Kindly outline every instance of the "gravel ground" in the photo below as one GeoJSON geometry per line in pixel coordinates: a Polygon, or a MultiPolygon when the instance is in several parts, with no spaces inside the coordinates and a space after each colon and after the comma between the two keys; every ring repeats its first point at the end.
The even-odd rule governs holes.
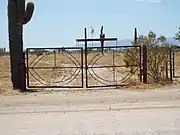
{"type": "Polygon", "coordinates": [[[80,135],[89,134],[104,134],[135,135],[180,135],[180,108],[162,109],[140,110],[134,110],[112,111],[103,111],[95,112],[97,111],[75,112],[68,112],[38,113],[10,114],[12,115],[6,114],[0,115],[0,124],[1,134],[6,135],[63,135],[67,134],[68,135],[76,134],[80,135]]]}
{"type": "Polygon", "coordinates": [[[180,135],[180,92],[178,88],[174,89],[142,92],[131,92],[112,90],[114,91],[100,91],[88,93],[70,93],[62,92],[47,94],[33,94],[14,96],[8,96],[0,97],[0,130],[2,135],[70,135],[75,134],[82,135],[86,134],[87,135],[127,135],[180,135]]]}

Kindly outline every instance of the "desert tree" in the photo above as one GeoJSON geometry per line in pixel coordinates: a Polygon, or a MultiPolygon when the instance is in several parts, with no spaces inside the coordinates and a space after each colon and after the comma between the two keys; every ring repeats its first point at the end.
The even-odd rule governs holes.
{"type": "Polygon", "coordinates": [[[180,26],[178,29],[178,32],[176,33],[174,38],[179,41],[180,41],[180,26]]]}

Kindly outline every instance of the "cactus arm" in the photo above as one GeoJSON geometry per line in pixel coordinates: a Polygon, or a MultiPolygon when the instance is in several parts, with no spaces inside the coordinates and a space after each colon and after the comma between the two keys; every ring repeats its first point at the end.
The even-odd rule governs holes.
{"type": "Polygon", "coordinates": [[[26,10],[25,9],[25,0],[17,0],[17,18],[18,22],[16,22],[22,24],[26,24],[31,20],[34,10],[34,3],[30,2],[27,3],[26,10]]]}
{"type": "Polygon", "coordinates": [[[27,3],[26,11],[25,11],[23,24],[24,24],[28,23],[31,19],[34,11],[34,4],[32,2],[28,2],[30,3],[27,3]]]}

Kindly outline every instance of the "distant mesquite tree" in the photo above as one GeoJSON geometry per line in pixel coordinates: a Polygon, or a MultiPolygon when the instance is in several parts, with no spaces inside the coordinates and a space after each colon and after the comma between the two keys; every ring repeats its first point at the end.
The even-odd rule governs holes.
{"type": "Polygon", "coordinates": [[[21,89],[21,81],[20,77],[22,74],[21,68],[20,67],[21,61],[23,57],[23,25],[27,24],[31,19],[34,11],[34,5],[32,2],[28,2],[26,6],[25,1],[26,0],[8,0],[8,21],[9,39],[10,58],[11,66],[11,79],[13,84],[13,88],[16,89],[21,89]]]}
{"type": "Polygon", "coordinates": [[[3,53],[6,52],[6,48],[0,48],[0,53],[3,52],[3,53]]]}
{"type": "Polygon", "coordinates": [[[175,39],[179,41],[180,41],[180,28],[179,26],[178,31],[175,35],[175,39]]]}

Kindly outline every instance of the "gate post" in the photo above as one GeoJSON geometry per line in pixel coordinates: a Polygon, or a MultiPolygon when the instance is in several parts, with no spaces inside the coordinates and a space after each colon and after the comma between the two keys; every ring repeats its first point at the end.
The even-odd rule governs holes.
{"type": "Polygon", "coordinates": [[[145,45],[143,45],[143,83],[147,83],[147,46],[145,45]]]}
{"type": "Polygon", "coordinates": [[[170,81],[173,81],[173,76],[172,63],[172,48],[169,49],[169,53],[170,65],[170,81]]]}
{"type": "Polygon", "coordinates": [[[173,59],[172,57],[173,61],[172,67],[173,66],[172,68],[174,69],[172,69],[173,71],[173,77],[175,77],[175,53],[173,48],[172,50],[172,55],[173,59]]]}
{"type": "Polygon", "coordinates": [[[140,61],[139,65],[140,71],[140,82],[142,82],[142,74],[143,76],[142,71],[142,47],[140,45],[140,49],[139,47],[140,50],[139,51],[140,59],[139,57],[140,61]]]}
{"type": "Polygon", "coordinates": [[[84,31],[85,37],[85,66],[86,80],[86,88],[88,88],[88,70],[87,72],[88,68],[87,57],[87,29],[85,27],[84,31]]]}
{"type": "Polygon", "coordinates": [[[168,62],[166,62],[166,79],[169,79],[168,74],[168,62]]]}

